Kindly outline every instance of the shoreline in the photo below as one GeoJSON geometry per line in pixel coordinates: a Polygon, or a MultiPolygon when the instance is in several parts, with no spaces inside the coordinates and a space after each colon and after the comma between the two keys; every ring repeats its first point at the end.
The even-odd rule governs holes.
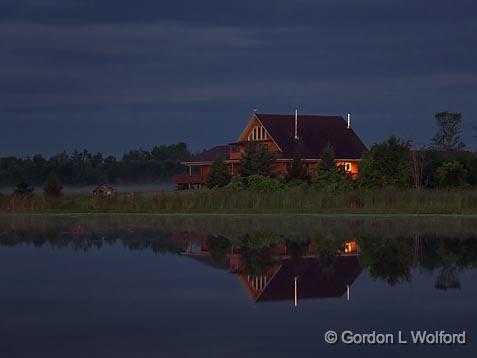
{"type": "Polygon", "coordinates": [[[296,217],[335,218],[436,218],[440,217],[445,218],[460,218],[477,219],[477,214],[457,214],[435,213],[291,213],[278,212],[276,213],[265,212],[261,213],[235,213],[191,212],[186,213],[172,212],[169,213],[165,212],[75,212],[17,212],[13,213],[5,212],[0,212],[0,217],[27,216],[55,216],[59,217],[64,216],[147,216],[170,217],[296,217]]]}

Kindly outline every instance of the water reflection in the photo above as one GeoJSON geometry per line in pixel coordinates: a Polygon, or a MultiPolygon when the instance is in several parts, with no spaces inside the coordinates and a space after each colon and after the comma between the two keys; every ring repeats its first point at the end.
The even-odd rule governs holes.
{"type": "Polygon", "coordinates": [[[241,217],[227,218],[127,217],[20,217],[0,217],[0,246],[25,245],[39,247],[46,245],[57,248],[71,247],[79,251],[86,251],[120,243],[129,250],[151,250],[157,253],[171,253],[188,257],[219,269],[224,269],[235,273],[252,300],[256,302],[290,299],[294,298],[294,286],[296,277],[298,298],[342,297],[360,274],[365,269],[372,278],[383,281],[392,286],[411,281],[416,270],[432,274],[434,288],[441,290],[458,289],[462,288],[460,277],[464,271],[477,268],[476,220],[453,220],[429,218],[423,221],[355,218],[348,219],[322,218],[287,218],[283,219],[263,218],[258,221],[244,221],[241,217]]]}
{"type": "Polygon", "coordinates": [[[282,241],[266,247],[250,247],[248,237],[242,238],[239,245],[235,247],[227,238],[185,233],[176,233],[175,240],[188,242],[184,255],[207,265],[220,269],[227,269],[235,274],[252,300],[256,303],[283,300],[294,300],[296,305],[297,300],[317,298],[337,298],[345,295],[349,298],[350,287],[362,271],[358,258],[360,251],[356,240],[346,241],[336,247],[319,247],[316,241],[282,241]]]}

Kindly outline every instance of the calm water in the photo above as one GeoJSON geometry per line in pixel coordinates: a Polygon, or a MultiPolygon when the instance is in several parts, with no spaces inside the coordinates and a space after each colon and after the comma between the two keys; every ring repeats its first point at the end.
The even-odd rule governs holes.
{"type": "Polygon", "coordinates": [[[477,353],[477,229],[477,220],[472,218],[391,218],[284,216],[280,217],[146,216],[0,216],[0,357],[260,357],[377,356],[399,356],[475,357],[477,353]],[[324,341],[324,332],[350,330],[356,333],[389,333],[396,337],[400,329],[410,341],[411,329],[454,333],[467,332],[467,345],[347,345],[340,342],[331,346],[324,341]]]}

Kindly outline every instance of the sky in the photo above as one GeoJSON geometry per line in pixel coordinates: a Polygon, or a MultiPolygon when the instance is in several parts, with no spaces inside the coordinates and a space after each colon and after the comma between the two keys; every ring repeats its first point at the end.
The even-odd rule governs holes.
{"type": "Polygon", "coordinates": [[[117,0],[0,0],[0,156],[13,155],[26,156],[41,152],[45,155],[82,148],[118,155],[131,148],[149,149],[156,144],[170,144],[184,140],[193,151],[236,140],[254,110],[264,113],[292,113],[296,107],[301,114],[352,115],[352,126],[367,145],[384,140],[392,134],[415,141],[416,146],[426,145],[436,131],[434,113],[441,111],[458,111],[464,114],[464,140],[469,148],[477,148],[477,139],[473,138],[472,126],[477,124],[477,2],[470,0],[400,0],[249,0],[233,1],[213,0],[135,1],[117,0]]]}

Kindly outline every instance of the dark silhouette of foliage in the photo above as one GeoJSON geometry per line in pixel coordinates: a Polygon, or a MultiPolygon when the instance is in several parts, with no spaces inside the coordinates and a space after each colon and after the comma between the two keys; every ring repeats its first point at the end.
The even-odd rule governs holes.
{"type": "Polygon", "coordinates": [[[402,188],[411,186],[410,153],[410,149],[411,145],[410,141],[404,141],[392,135],[387,141],[372,146],[369,152],[365,153],[360,166],[359,185],[367,188],[390,186],[402,188]]]}
{"type": "Polygon", "coordinates": [[[345,172],[344,168],[336,166],[336,161],[334,153],[334,148],[328,143],[322,151],[320,163],[317,168],[316,178],[315,182],[319,189],[330,192],[346,191],[352,189],[353,185],[351,176],[345,172]]]}
{"type": "Polygon", "coordinates": [[[227,165],[224,161],[222,157],[217,157],[214,161],[210,167],[208,174],[206,178],[206,184],[208,188],[223,187],[229,184],[231,180],[231,175],[227,165]]]}
{"type": "Polygon", "coordinates": [[[56,175],[56,174],[52,172],[49,176],[46,182],[43,187],[43,192],[44,196],[48,199],[57,199],[61,197],[62,195],[62,186],[59,179],[56,175]]]}
{"type": "Polygon", "coordinates": [[[275,163],[275,157],[274,153],[270,152],[266,146],[262,144],[256,143],[251,142],[246,146],[245,151],[240,163],[240,175],[243,177],[247,177],[253,175],[258,175],[268,177],[274,176],[273,168],[275,163]]]}
{"type": "Polygon", "coordinates": [[[462,113],[459,112],[455,113],[444,112],[440,112],[435,114],[436,122],[438,127],[438,131],[432,139],[432,146],[436,149],[441,150],[452,151],[462,150],[465,146],[462,140],[461,135],[462,113]]]}
{"type": "Polygon", "coordinates": [[[75,150],[70,156],[65,152],[53,155],[48,160],[40,154],[36,154],[32,158],[0,157],[0,185],[8,186],[17,184],[19,178],[27,178],[34,185],[41,185],[47,180],[48,174],[54,171],[62,183],[69,185],[96,184],[105,182],[116,183],[146,182],[171,177],[172,175],[184,173],[185,169],[180,163],[189,158],[190,154],[185,143],[155,146],[150,152],[144,149],[130,150],[123,155],[119,160],[113,155],[106,156],[101,153],[90,153],[87,149],[75,150]]]}
{"type": "Polygon", "coordinates": [[[325,171],[335,171],[336,169],[336,161],[333,146],[329,143],[327,143],[323,149],[321,153],[321,160],[319,165],[319,169],[325,171]]]}
{"type": "Polygon", "coordinates": [[[294,181],[294,180],[299,181],[309,181],[309,177],[307,169],[305,165],[299,152],[297,151],[294,156],[293,160],[287,173],[285,178],[287,182],[294,181]]]}
{"type": "Polygon", "coordinates": [[[14,193],[15,196],[25,197],[29,197],[33,196],[34,189],[29,182],[24,181],[20,181],[16,186],[14,193]]]}
{"type": "Polygon", "coordinates": [[[466,185],[466,180],[467,172],[463,164],[458,161],[451,162],[447,162],[441,165],[437,170],[437,174],[438,182],[439,186],[448,187],[461,187],[466,185]]]}
{"type": "Polygon", "coordinates": [[[227,264],[227,255],[230,251],[231,246],[230,241],[226,238],[222,236],[209,236],[207,240],[207,247],[209,251],[213,261],[218,267],[223,266],[227,264]]]}

